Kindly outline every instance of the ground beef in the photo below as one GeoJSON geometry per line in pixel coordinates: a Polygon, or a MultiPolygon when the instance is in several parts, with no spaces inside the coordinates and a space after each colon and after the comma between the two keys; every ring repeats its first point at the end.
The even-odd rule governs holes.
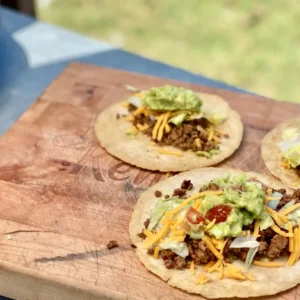
{"type": "Polygon", "coordinates": [[[131,247],[135,249],[136,247],[137,249],[137,246],[133,244],[131,244],[131,247]]]}
{"type": "Polygon", "coordinates": [[[154,249],[148,249],[147,254],[152,255],[154,254],[154,249]]]}
{"type": "Polygon", "coordinates": [[[206,186],[202,186],[204,187],[200,188],[199,192],[208,191],[206,190],[212,191],[216,191],[220,190],[220,187],[216,184],[211,182],[212,183],[210,183],[206,186]]]}
{"type": "Polygon", "coordinates": [[[111,240],[107,245],[107,247],[109,250],[119,246],[118,242],[114,240],[111,240]]]}
{"type": "Polygon", "coordinates": [[[137,235],[137,236],[143,239],[146,239],[147,236],[142,232],[138,234],[137,235]]]}
{"type": "Polygon", "coordinates": [[[284,195],[282,197],[278,206],[276,209],[278,211],[280,209],[286,204],[292,200],[295,200],[295,204],[298,203],[300,203],[300,189],[294,190],[293,194],[291,195],[287,195],[285,189],[281,189],[276,191],[284,195]]]}
{"type": "Polygon", "coordinates": [[[261,241],[259,245],[257,255],[256,253],[255,259],[259,259],[258,260],[261,258],[266,256],[267,252],[267,251],[269,247],[268,243],[264,241],[261,241]]]}
{"type": "Polygon", "coordinates": [[[173,196],[177,196],[182,197],[186,194],[186,190],[185,190],[178,188],[179,189],[174,189],[173,194],[173,196]]]}
{"type": "Polygon", "coordinates": [[[191,190],[193,187],[193,183],[192,185],[191,180],[184,180],[181,185],[181,189],[186,190],[191,190]]]}
{"type": "Polygon", "coordinates": [[[175,263],[174,260],[170,259],[165,259],[167,260],[164,260],[165,267],[168,269],[173,269],[175,267],[175,263]]]}
{"type": "Polygon", "coordinates": [[[175,264],[175,268],[178,269],[182,269],[186,267],[187,263],[185,258],[178,256],[176,256],[174,260],[175,264]]]}
{"type": "Polygon", "coordinates": [[[235,259],[239,259],[243,261],[245,261],[247,256],[248,248],[230,248],[230,247],[232,240],[229,240],[226,244],[224,248],[223,253],[225,257],[229,262],[235,259]]]}
{"type": "Polygon", "coordinates": [[[215,260],[215,257],[211,251],[209,250],[203,240],[195,240],[191,239],[186,243],[188,244],[189,254],[192,259],[195,263],[196,264],[200,265],[201,264],[205,264],[212,260],[215,260]]]}
{"type": "Polygon", "coordinates": [[[144,227],[147,229],[150,223],[150,219],[148,218],[144,223],[144,227]]]}
{"type": "Polygon", "coordinates": [[[155,190],[155,194],[154,192],[155,197],[161,197],[162,196],[162,192],[158,190],[156,192],[155,190]]]}
{"type": "Polygon", "coordinates": [[[240,192],[244,192],[245,190],[246,189],[242,186],[232,186],[231,189],[235,191],[238,191],[240,194],[240,192]]]}
{"type": "Polygon", "coordinates": [[[276,234],[272,239],[268,250],[267,251],[267,257],[271,259],[274,259],[280,256],[283,251],[284,251],[288,244],[288,238],[282,236],[278,234],[276,234]]]}
{"type": "Polygon", "coordinates": [[[264,241],[268,243],[269,244],[271,240],[276,233],[275,233],[270,227],[260,232],[261,238],[260,236],[260,241],[264,241]]]}
{"type": "Polygon", "coordinates": [[[164,197],[166,198],[164,199],[168,199],[170,197],[167,193],[164,197]]]}
{"type": "Polygon", "coordinates": [[[128,111],[131,112],[135,111],[137,108],[136,106],[130,103],[128,106],[128,111]]]}

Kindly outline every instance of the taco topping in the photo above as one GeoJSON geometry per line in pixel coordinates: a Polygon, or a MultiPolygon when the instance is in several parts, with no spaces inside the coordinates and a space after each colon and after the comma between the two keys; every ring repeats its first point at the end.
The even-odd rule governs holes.
{"type": "Polygon", "coordinates": [[[282,167],[289,168],[296,168],[299,172],[300,168],[299,169],[300,161],[300,131],[298,128],[292,127],[288,127],[283,131],[282,136],[282,141],[278,143],[277,144],[277,145],[280,150],[282,157],[282,167]]]}
{"type": "MultiPolygon", "coordinates": [[[[205,112],[201,111],[202,101],[197,94],[190,90],[166,85],[162,87],[152,88],[150,90],[137,94],[129,99],[125,104],[128,110],[128,114],[124,119],[132,123],[132,127],[127,131],[128,135],[134,136],[140,132],[148,136],[156,144],[160,146],[172,146],[184,151],[190,150],[199,156],[209,158],[219,153],[221,139],[229,137],[227,133],[220,131],[218,127],[226,118],[225,112],[205,112]]],[[[183,153],[172,151],[165,149],[160,149],[158,153],[169,155],[183,156],[183,153]]]]}
{"type": "Polygon", "coordinates": [[[243,173],[236,175],[214,179],[200,189],[199,193],[193,192],[193,185],[190,180],[184,180],[179,188],[174,191],[183,190],[186,198],[182,199],[178,192],[174,193],[172,197],[165,199],[163,194],[156,201],[150,213],[150,217],[142,233],[144,241],[143,245],[155,259],[162,259],[166,268],[171,269],[180,269],[189,268],[191,276],[197,272],[197,265],[204,265],[205,271],[197,282],[203,284],[210,279],[209,273],[217,272],[220,279],[227,277],[242,280],[256,280],[252,274],[236,267],[233,263],[237,260],[244,262],[247,270],[252,265],[263,267],[280,267],[286,264],[290,266],[299,260],[300,252],[300,232],[298,226],[300,219],[300,189],[288,195],[285,189],[276,190],[243,173]]]}

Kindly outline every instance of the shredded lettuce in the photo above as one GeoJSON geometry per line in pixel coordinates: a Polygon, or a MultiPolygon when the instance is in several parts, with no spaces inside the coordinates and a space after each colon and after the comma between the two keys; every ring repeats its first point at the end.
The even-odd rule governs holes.
{"type": "Polygon", "coordinates": [[[252,263],[256,254],[258,251],[258,247],[254,248],[251,248],[248,250],[245,263],[247,268],[248,269],[252,263]]]}
{"type": "Polygon", "coordinates": [[[184,242],[180,242],[174,241],[169,238],[165,238],[159,245],[160,249],[169,249],[171,250],[178,255],[182,257],[185,257],[189,255],[189,251],[186,243],[184,242]]]}
{"type": "Polygon", "coordinates": [[[168,123],[172,123],[177,126],[179,126],[183,123],[186,118],[188,114],[186,113],[182,113],[169,119],[168,123]]]}

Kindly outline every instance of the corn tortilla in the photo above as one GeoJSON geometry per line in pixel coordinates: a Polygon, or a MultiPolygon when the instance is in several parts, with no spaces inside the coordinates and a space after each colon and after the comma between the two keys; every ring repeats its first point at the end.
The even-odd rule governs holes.
{"type": "Polygon", "coordinates": [[[127,113],[127,110],[119,103],[111,106],[102,112],[97,119],[95,126],[95,133],[102,146],[112,155],[126,162],[139,167],[150,170],[158,170],[164,172],[171,172],[182,171],[214,165],[220,162],[231,155],[239,146],[241,142],[243,134],[243,125],[237,112],[231,109],[227,103],[221,98],[217,96],[208,94],[199,94],[203,102],[203,110],[221,110],[226,112],[227,118],[220,126],[221,130],[229,134],[229,139],[223,138],[220,145],[220,153],[208,159],[204,157],[199,157],[192,152],[184,151],[171,146],[160,146],[154,145],[150,138],[142,133],[140,133],[135,137],[127,135],[126,131],[133,125],[123,118],[116,119],[116,115],[127,113]],[[182,152],[183,156],[178,156],[159,153],[159,149],[170,150],[176,152],[182,152]]]}
{"type": "Polygon", "coordinates": [[[270,173],[280,179],[283,183],[291,188],[296,189],[300,189],[300,177],[296,171],[296,170],[292,168],[288,169],[281,166],[282,159],[280,150],[277,146],[278,142],[282,141],[282,135],[284,130],[288,127],[295,127],[299,128],[300,121],[300,117],[296,118],[280,124],[265,136],[262,142],[262,146],[261,151],[264,162],[270,173]]]}
{"type": "MultiPolygon", "coordinates": [[[[157,190],[161,190],[163,194],[170,194],[176,188],[180,186],[181,182],[185,179],[191,180],[194,186],[190,194],[196,193],[200,187],[207,183],[211,180],[220,177],[224,177],[230,174],[241,172],[237,170],[214,168],[204,168],[185,172],[157,183],[142,194],[137,203],[133,213],[129,228],[132,241],[137,247],[136,252],[139,258],[148,270],[160,277],[170,285],[186,291],[190,293],[199,294],[208,298],[219,298],[240,297],[242,298],[276,294],[293,287],[300,283],[300,261],[291,267],[287,266],[279,268],[272,268],[260,267],[252,265],[247,272],[253,274],[256,279],[255,281],[247,280],[243,281],[226,278],[219,280],[216,273],[205,273],[204,268],[197,265],[195,268],[195,275],[191,275],[188,269],[180,270],[168,269],[165,267],[162,259],[154,259],[153,256],[146,254],[147,250],[142,247],[143,240],[136,235],[143,230],[143,223],[149,216],[150,211],[156,200],[153,193],[157,190]],[[205,284],[199,285],[195,284],[196,278],[203,273],[213,279],[205,284]]],[[[272,177],[251,172],[246,174],[256,178],[267,185],[271,187],[279,189],[285,187],[279,181],[272,177]]],[[[233,264],[244,269],[244,264],[237,261],[233,264]]]]}

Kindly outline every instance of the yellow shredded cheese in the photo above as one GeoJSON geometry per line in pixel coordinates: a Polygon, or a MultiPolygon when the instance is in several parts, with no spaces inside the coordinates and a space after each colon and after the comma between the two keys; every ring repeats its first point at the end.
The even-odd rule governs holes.
{"type": "Polygon", "coordinates": [[[265,206],[265,209],[273,219],[279,226],[283,226],[285,224],[276,212],[267,206],[265,206]]]}
{"type": "Polygon", "coordinates": [[[135,96],[138,97],[142,97],[143,95],[143,93],[136,93],[135,96]]]}
{"type": "Polygon", "coordinates": [[[278,262],[262,261],[254,260],[253,263],[254,265],[264,267],[268,267],[273,268],[280,267],[284,266],[284,262],[278,262]]]}
{"type": "Polygon", "coordinates": [[[272,230],[281,235],[285,237],[292,237],[293,235],[292,233],[288,233],[281,230],[278,226],[274,224],[274,225],[271,226],[272,230]]]}
{"type": "Polygon", "coordinates": [[[281,165],[284,169],[285,168],[289,169],[290,167],[290,165],[286,162],[281,162],[280,166],[281,165]]]}
{"type": "Polygon", "coordinates": [[[207,231],[214,226],[214,225],[216,221],[216,219],[212,219],[214,220],[212,221],[207,225],[206,226],[204,231],[206,232],[207,231]]]}
{"type": "Polygon", "coordinates": [[[211,261],[207,263],[204,267],[204,268],[207,272],[208,270],[209,269],[216,263],[213,261],[211,261]]]}
{"type": "Polygon", "coordinates": [[[124,119],[127,121],[134,121],[134,117],[132,116],[128,116],[124,119]]]}
{"type": "Polygon", "coordinates": [[[215,133],[216,133],[222,136],[226,135],[226,133],[225,132],[218,129],[217,131],[215,128],[215,133]]]}
{"type": "Polygon", "coordinates": [[[163,114],[158,117],[153,130],[152,133],[152,139],[155,140],[156,140],[158,132],[159,129],[162,122],[163,122],[164,116],[163,114]]]}
{"type": "Polygon", "coordinates": [[[298,203],[294,205],[285,209],[278,214],[281,216],[285,216],[295,210],[299,208],[300,207],[300,203],[298,203]]]}
{"type": "Polygon", "coordinates": [[[223,242],[221,248],[219,249],[221,254],[222,254],[227,243],[230,238],[228,236],[223,242]]]}
{"type": "Polygon", "coordinates": [[[142,106],[140,107],[132,113],[134,114],[132,115],[136,116],[145,112],[146,111],[146,107],[142,106]]]}
{"type": "Polygon", "coordinates": [[[296,227],[294,231],[293,246],[293,251],[290,256],[287,263],[291,266],[292,265],[295,263],[297,255],[297,250],[299,247],[299,229],[297,228],[296,227]]]}
{"type": "Polygon", "coordinates": [[[173,151],[162,149],[160,149],[157,151],[161,154],[173,155],[178,156],[183,156],[183,153],[178,151],[173,151]]]}
{"type": "MultiPolygon", "coordinates": [[[[289,238],[289,252],[293,252],[294,248],[294,238],[291,236],[289,238]]],[[[292,222],[289,222],[288,225],[288,230],[291,235],[293,233],[293,227],[292,222]]]]}
{"type": "Polygon", "coordinates": [[[160,248],[157,246],[156,248],[155,246],[153,257],[156,259],[158,259],[159,253],[160,248]]]}
{"type": "Polygon", "coordinates": [[[161,140],[163,136],[164,130],[167,123],[168,119],[170,115],[170,112],[168,112],[164,114],[163,120],[160,127],[158,131],[157,140],[160,141],[161,141],[161,140]]]}
{"type": "Polygon", "coordinates": [[[198,124],[197,129],[198,131],[204,134],[208,134],[208,132],[199,125],[198,124]]]}
{"type": "Polygon", "coordinates": [[[221,279],[223,278],[223,271],[224,267],[223,269],[223,264],[222,262],[218,268],[217,267],[218,274],[218,278],[221,279]]]}
{"type": "Polygon", "coordinates": [[[180,235],[176,236],[171,236],[170,239],[174,241],[181,242],[183,242],[185,239],[185,235],[180,235]]]}
{"type": "Polygon", "coordinates": [[[225,267],[224,274],[225,276],[229,278],[244,280],[247,278],[241,273],[241,269],[237,268],[231,264],[229,264],[225,267]]]}
{"type": "Polygon", "coordinates": [[[211,279],[209,278],[204,274],[202,274],[197,278],[195,283],[198,284],[203,284],[209,281],[211,279]]]}
{"type": "Polygon", "coordinates": [[[212,242],[211,238],[206,235],[205,235],[202,240],[204,241],[206,245],[216,257],[220,260],[224,259],[223,258],[223,255],[218,251],[212,242]]]}
{"type": "Polygon", "coordinates": [[[217,262],[212,265],[212,266],[207,269],[207,272],[211,273],[216,271],[222,263],[221,259],[220,261],[219,259],[217,262]]]}
{"type": "Polygon", "coordinates": [[[294,182],[293,181],[292,186],[297,186],[298,184],[298,182],[294,182]]]}
{"type": "Polygon", "coordinates": [[[168,133],[171,131],[171,127],[170,126],[167,122],[165,125],[165,132],[168,133]]]}
{"type": "Polygon", "coordinates": [[[195,141],[196,146],[199,148],[201,147],[201,142],[199,138],[196,138],[195,141]]]}
{"type": "Polygon", "coordinates": [[[185,231],[183,230],[175,230],[171,232],[170,235],[170,236],[174,236],[181,235],[185,234],[185,231]]]}
{"type": "Polygon", "coordinates": [[[217,143],[220,143],[220,139],[215,135],[214,134],[212,139],[217,143]]]}
{"type": "Polygon", "coordinates": [[[202,202],[202,200],[198,199],[197,201],[196,199],[194,206],[193,204],[193,209],[194,207],[197,211],[200,207],[202,202]]]}
{"type": "Polygon", "coordinates": [[[214,134],[214,130],[212,126],[211,128],[210,126],[209,133],[207,140],[210,141],[212,140],[214,134]]]}
{"type": "Polygon", "coordinates": [[[167,215],[163,221],[162,220],[163,225],[161,229],[155,234],[154,234],[151,236],[146,238],[143,245],[145,247],[143,248],[148,248],[155,243],[161,239],[166,235],[169,228],[171,224],[171,220],[167,215]]]}
{"type": "Polygon", "coordinates": [[[253,274],[249,273],[243,273],[244,276],[248,279],[252,281],[255,281],[255,278],[253,274]]]}
{"type": "Polygon", "coordinates": [[[144,126],[140,124],[136,124],[136,128],[137,126],[138,130],[143,131],[144,127],[144,126]]]}
{"type": "Polygon", "coordinates": [[[149,237],[153,235],[154,234],[150,231],[146,229],[144,229],[143,232],[147,237],[149,237]]]}
{"type": "Polygon", "coordinates": [[[272,193],[272,189],[268,188],[267,190],[267,194],[269,197],[272,193]]]}
{"type": "Polygon", "coordinates": [[[259,226],[260,222],[261,221],[257,220],[255,222],[254,228],[253,237],[257,238],[259,235],[259,226]]]}
{"type": "Polygon", "coordinates": [[[173,215],[177,213],[188,204],[193,200],[197,199],[203,196],[211,194],[219,195],[223,194],[223,191],[204,191],[206,192],[201,192],[193,195],[185,200],[178,206],[175,208],[171,210],[166,212],[165,215],[173,215]]]}
{"type": "Polygon", "coordinates": [[[194,261],[192,261],[190,265],[190,269],[188,270],[190,270],[190,274],[193,275],[195,274],[195,268],[194,261]]]}

